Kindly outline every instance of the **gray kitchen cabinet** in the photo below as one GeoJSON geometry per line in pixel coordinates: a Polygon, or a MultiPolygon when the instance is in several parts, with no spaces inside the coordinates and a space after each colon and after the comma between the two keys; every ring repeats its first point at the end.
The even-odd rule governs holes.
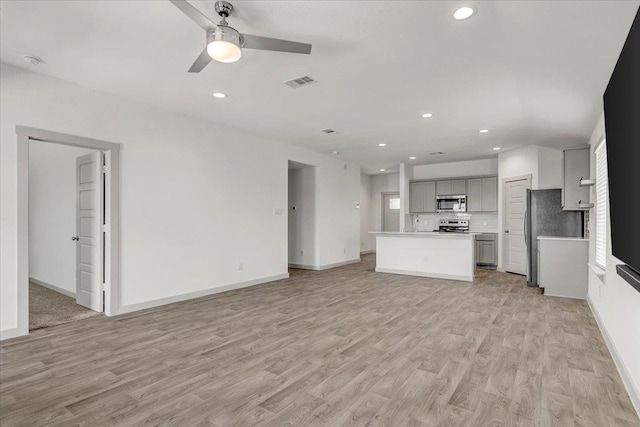
{"type": "Polygon", "coordinates": [[[493,212],[497,211],[498,197],[498,181],[497,177],[482,178],[482,211],[489,212],[493,212]]]}
{"type": "Polygon", "coordinates": [[[460,180],[452,180],[451,183],[451,194],[456,195],[462,195],[466,194],[466,180],[462,179],[460,180]]]}
{"type": "Polygon", "coordinates": [[[466,180],[462,179],[456,179],[454,180],[445,180],[436,182],[437,186],[437,195],[461,195],[466,194],[466,180]]]}
{"type": "Polygon", "coordinates": [[[563,169],[562,204],[563,210],[573,211],[586,209],[590,206],[589,201],[589,187],[580,187],[580,180],[584,178],[585,180],[590,178],[590,147],[584,147],[586,148],[567,149],[563,151],[563,169]]]}
{"type": "Polygon", "coordinates": [[[475,178],[467,180],[467,210],[470,212],[478,212],[483,210],[483,178],[475,178]]]}
{"type": "Polygon", "coordinates": [[[481,265],[492,266],[497,265],[497,237],[496,233],[488,233],[484,234],[476,235],[475,247],[476,251],[476,264],[481,265]]]}
{"type": "Polygon", "coordinates": [[[424,212],[429,213],[435,213],[437,209],[436,198],[436,181],[425,182],[426,186],[424,188],[425,193],[424,204],[424,212]]]}
{"type": "Polygon", "coordinates": [[[488,177],[484,178],[473,178],[467,180],[467,208],[469,212],[493,212],[497,211],[497,177],[488,177]]]}
{"type": "Polygon", "coordinates": [[[437,194],[438,196],[445,195],[451,195],[452,193],[452,181],[450,180],[445,180],[443,181],[438,181],[436,182],[437,186],[437,194]]]}
{"type": "Polygon", "coordinates": [[[410,209],[411,213],[431,213],[436,212],[436,182],[432,181],[425,182],[410,182],[410,209]]]}
{"type": "Polygon", "coordinates": [[[423,189],[425,182],[410,182],[410,213],[420,213],[424,211],[424,191],[423,189]]]}

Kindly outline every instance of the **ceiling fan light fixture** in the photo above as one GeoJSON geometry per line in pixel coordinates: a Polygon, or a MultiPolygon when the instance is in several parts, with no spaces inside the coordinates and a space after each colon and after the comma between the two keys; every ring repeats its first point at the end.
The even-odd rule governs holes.
{"type": "Polygon", "coordinates": [[[226,26],[219,26],[216,30],[208,32],[207,37],[207,53],[214,60],[225,63],[232,63],[238,61],[242,55],[242,51],[240,45],[240,34],[234,28],[226,26]]]}

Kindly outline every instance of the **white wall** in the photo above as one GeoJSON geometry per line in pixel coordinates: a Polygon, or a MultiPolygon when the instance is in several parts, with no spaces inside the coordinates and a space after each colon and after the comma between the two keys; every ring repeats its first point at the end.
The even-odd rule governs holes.
{"type": "Polygon", "coordinates": [[[29,276],[72,293],[76,292],[76,243],[70,239],[76,234],[76,158],[94,152],[87,149],[34,141],[29,146],[29,276]]]}
{"type": "MultiPolygon", "coordinates": [[[[637,412],[640,413],[640,294],[616,273],[616,265],[623,263],[612,255],[611,242],[611,229],[609,216],[607,213],[607,245],[606,249],[607,259],[606,274],[603,278],[598,276],[589,268],[588,287],[588,301],[608,342],[612,354],[631,397],[637,412]]],[[[602,114],[590,140],[591,152],[591,164],[592,178],[595,178],[595,160],[594,149],[605,134],[604,118],[602,114]]],[[[589,251],[589,262],[595,264],[595,208],[591,211],[589,251]]],[[[595,187],[591,187],[591,202],[595,203],[595,187]]]]}
{"type": "Polygon", "coordinates": [[[342,161],[335,158],[292,146],[287,146],[285,152],[288,159],[300,163],[317,167],[315,192],[316,202],[316,255],[317,263],[316,268],[325,268],[338,264],[360,260],[360,211],[357,207],[360,196],[360,166],[342,161]]]}
{"type": "Polygon", "coordinates": [[[359,200],[360,167],[330,157],[182,115],[152,107],[2,64],[0,92],[0,150],[1,155],[0,206],[1,231],[0,252],[0,329],[7,338],[17,326],[17,241],[16,124],[109,141],[121,144],[121,304],[126,310],[151,301],[256,280],[266,280],[287,274],[287,178],[288,159],[317,166],[317,226],[319,263],[329,264],[359,257],[359,212],[355,207],[359,200]],[[274,215],[274,208],[282,208],[284,215],[274,215]],[[238,262],[244,263],[244,271],[238,271],[238,262]]]}
{"type": "Polygon", "coordinates": [[[361,252],[375,251],[375,236],[368,234],[372,230],[370,227],[371,207],[371,176],[365,174],[361,174],[360,179],[360,226],[361,252]]]}
{"type": "Polygon", "coordinates": [[[498,175],[498,158],[492,158],[486,159],[467,161],[454,162],[413,166],[413,179],[417,180],[424,179],[434,179],[456,177],[465,177],[489,175],[498,175]]]}
{"type": "Polygon", "coordinates": [[[319,265],[316,250],[316,207],[315,192],[317,168],[312,167],[297,169],[290,169],[288,175],[288,260],[289,264],[312,266],[319,265]]]}

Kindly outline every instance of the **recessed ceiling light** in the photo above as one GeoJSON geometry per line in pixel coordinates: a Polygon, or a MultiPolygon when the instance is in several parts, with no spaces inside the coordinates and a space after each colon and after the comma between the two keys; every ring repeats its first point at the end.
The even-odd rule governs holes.
{"type": "Polygon", "coordinates": [[[502,148],[500,147],[494,147],[493,150],[496,151],[500,150],[502,148]]]}
{"type": "Polygon", "coordinates": [[[479,130],[479,133],[487,133],[490,131],[487,129],[483,129],[479,130]]]}
{"type": "Polygon", "coordinates": [[[410,160],[414,160],[417,158],[414,156],[409,157],[410,160]]]}
{"type": "Polygon", "coordinates": [[[429,118],[433,117],[433,114],[431,113],[426,113],[422,114],[422,117],[425,118],[429,118]]]}
{"type": "Polygon", "coordinates": [[[388,144],[384,143],[379,143],[378,146],[380,147],[384,147],[388,144]]]}
{"type": "Polygon", "coordinates": [[[335,151],[335,150],[331,152],[331,154],[336,155],[340,154],[339,153],[339,151],[335,151]]]}
{"type": "Polygon", "coordinates": [[[477,10],[473,7],[469,6],[464,6],[459,8],[455,11],[453,15],[454,19],[459,20],[464,20],[469,18],[475,14],[477,10]]]}
{"type": "Polygon", "coordinates": [[[384,172],[385,170],[386,169],[382,168],[378,170],[381,172],[384,172]]]}
{"type": "Polygon", "coordinates": [[[221,99],[226,97],[226,94],[218,92],[214,92],[216,93],[213,93],[213,95],[216,99],[217,98],[221,99]]]}
{"type": "Polygon", "coordinates": [[[23,57],[24,61],[29,64],[34,66],[42,64],[44,61],[40,58],[35,56],[27,55],[23,57]]]}

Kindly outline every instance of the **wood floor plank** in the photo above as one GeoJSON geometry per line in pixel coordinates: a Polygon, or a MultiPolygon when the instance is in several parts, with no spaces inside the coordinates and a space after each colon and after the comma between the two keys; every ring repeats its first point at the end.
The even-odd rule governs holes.
{"type": "Polygon", "coordinates": [[[366,254],[360,263],[324,271],[292,270],[288,279],[113,317],[98,317],[39,330],[28,336],[0,342],[0,426],[46,425],[113,426],[129,425],[264,426],[377,426],[536,426],[603,425],[639,426],[639,421],[587,303],[583,301],[543,296],[539,290],[527,287],[523,276],[480,269],[473,283],[374,273],[375,256],[366,254]]]}

